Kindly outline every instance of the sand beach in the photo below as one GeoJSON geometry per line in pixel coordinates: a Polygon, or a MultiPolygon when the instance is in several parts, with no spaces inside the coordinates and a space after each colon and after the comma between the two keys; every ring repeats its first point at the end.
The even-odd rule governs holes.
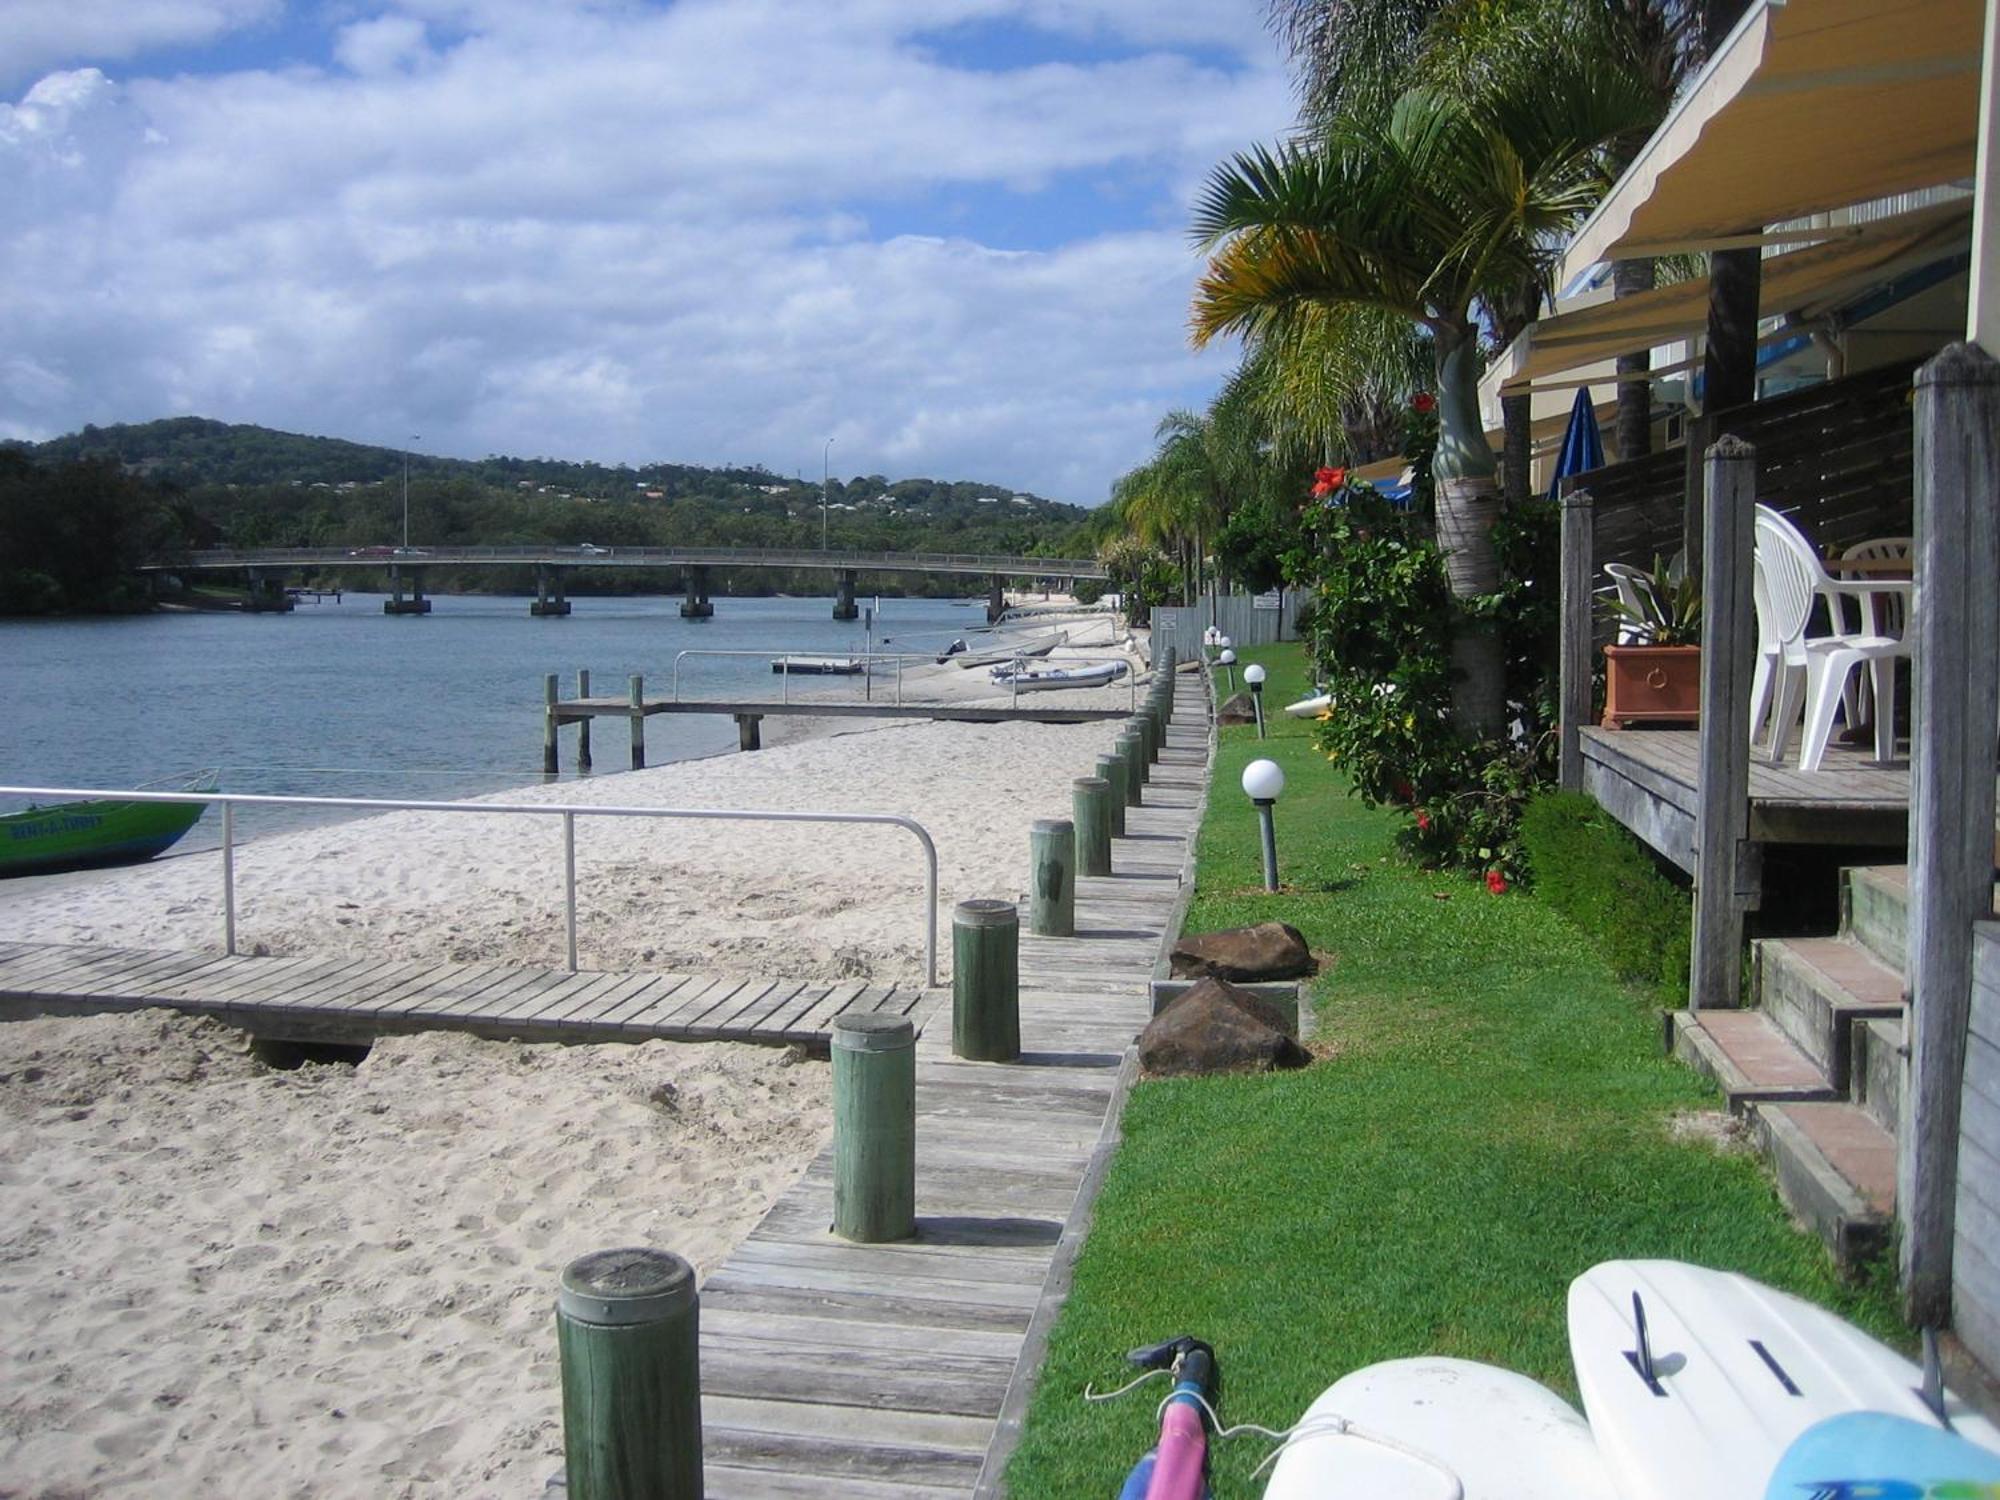
{"type": "MultiPolygon", "coordinates": [[[[781,1051],[726,1043],[550,1048],[431,1033],[380,1040],[362,1063],[268,1069],[219,1024],[155,1013],[11,1022],[0,1035],[0,1496],[534,1496],[561,1463],[552,1308],[555,1278],[571,1257],[616,1243],[657,1243],[711,1270],[821,1148],[830,1124],[825,1064],[781,1051]]],[[[581,966],[922,981],[923,867],[916,840],[900,829],[583,818],[577,835],[581,966]]],[[[898,812],[926,825],[940,855],[941,926],[956,899],[1021,893],[1030,822],[1068,811],[1069,785],[1111,741],[1114,726],[791,720],[765,749],[508,793],[498,800],[898,812]]],[[[239,945],[245,951],[559,964],[564,954],[559,820],[399,812],[254,839],[238,853],[239,945]]],[[[0,939],[219,949],[219,858],[198,853],[133,869],[0,888],[0,939]]],[[[985,671],[927,668],[939,693],[992,693],[985,671]]]]}

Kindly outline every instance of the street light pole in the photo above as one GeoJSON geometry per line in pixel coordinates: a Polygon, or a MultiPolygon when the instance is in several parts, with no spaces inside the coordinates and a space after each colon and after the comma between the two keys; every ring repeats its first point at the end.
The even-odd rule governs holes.
{"type": "Polygon", "coordinates": [[[830,483],[830,449],[834,440],[830,437],[826,440],[823,452],[822,519],[822,551],[828,550],[827,518],[828,514],[828,502],[830,483]]]}
{"type": "MultiPolygon", "coordinates": [[[[409,452],[406,448],[403,454],[403,506],[403,530],[402,545],[405,550],[409,549],[410,541],[409,514],[409,452]]],[[[420,435],[411,435],[410,443],[420,442],[420,435]]]]}

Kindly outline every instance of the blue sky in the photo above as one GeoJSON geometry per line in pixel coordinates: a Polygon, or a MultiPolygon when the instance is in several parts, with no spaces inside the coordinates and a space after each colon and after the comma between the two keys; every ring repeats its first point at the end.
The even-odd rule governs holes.
{"type": "Polygon", "coordinates": [[[978,478],[1091,505],[1150,450],[1152,427],[1169,407],[1201,405],[1226,374],[1234,352],[1189,350],[1185,310],[1199,263],[1185,236],[1188,203],[1215,161],[1287,127],[1292,101],[1260,0],[674,0],[407,0],[309,5],[270,0],[8,0],[0,84],[0,436],[42,438],[92,423],[192,414],[475,456],[495,452],[619,461],[762,462],[781,472],[814,467],[830,435],[836,472],[978,478]]]}

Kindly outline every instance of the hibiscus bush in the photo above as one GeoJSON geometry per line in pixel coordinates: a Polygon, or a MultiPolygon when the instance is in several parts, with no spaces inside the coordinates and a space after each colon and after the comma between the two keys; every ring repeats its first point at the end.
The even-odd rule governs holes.
{"type": "Polygon", "coordinates": [[[1429,519],[1429,458],[1436,431],[1434,404],[1420,399],[1410,410],[1405,431],[1415,480],[1409,500],[1395,504],[1338,469],[1321,469],[1314,476],[1301,546],[1287,557],[1290,581],[1317,594],[1305,632],[1319,678],[1334,702],[1317,729],[1317,743],[1367,801],[1405,808],[1409,821],[1399,838],[1405,850],[1427,865],[1477,870],[1496,894],[1527,873],[1517,833],[1522,808],[1552,777],[1558,523],[1550,507],[1531,503],[1505,516],[1495,529],[1507,579],[1499,593],[1469,603],[1453,599],[1429,519]],[[1450,722],[1453,627],[1470,612],[1500,631],[1505,644],[1512,723],[1507,735],[1483,740],[1466,736],[1450,722]]]}

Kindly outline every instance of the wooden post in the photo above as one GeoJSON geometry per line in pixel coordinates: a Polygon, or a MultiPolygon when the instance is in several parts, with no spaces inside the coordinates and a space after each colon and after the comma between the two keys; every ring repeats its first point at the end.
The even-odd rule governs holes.
{"type": "Polygon", "coordinates": [[[1133,751],[1130,762],[1135,787],[1142,787],[1150,781],[1149,769],[1150,747],[1150,721],[1142,714],[1125,721],[1117,738],[1119,742],[1130,740],[1133,744],[1133,751]]]}
{"type": "Polygon", "coordinates": [[[1107,800],[1110,820],[1110,835],[1115,839],[1126,835],[1126,802],[1125,787],[1132,770],[1125,754],[1127,743],[1120,740],[1118,751],[1097,756],[1096,765],[1097,776],[1106,782],[1110,790],[1107,800]]]}
{"type": "Polygon", "coordinates": [[[977,1061],[1012,1062],[1020,1057],[1018,953],[1019,932],[1018,911],[1013,902],[977,898],[956,904],[953,921],[953,1052],[958,1057],[977,1061]]]}
{"type": "Polygon", "coordinates": [[[735,717],[739,733],[739,749],[746,752],[761,749],[761,714],[738,713],[735,717]]]}
{"type": "Polygon", "coordinates": [[[1073,819],[1077,849],[1076,869],[1079,876],[1107,876],[1111,874],[1111,841],[1113,789],[1109,781],[1101,777],[1078,778],[1073,784],[1073,819]]]}
{"type": "Polygon", "coordinates": [[[832,1092],[834,1116],[834,1232],[852,1242],[875,1243],[907,1239],[915,1235],[915,1028],[910,1018],[879,1013],[846,1013],[835,1017],[831,1029],[832,1092]]]}
{"type": "Polygon", "coordinates": [[[631,768],[635,770],[645,768],[645,733],[643,707],[643,677],[634,673],[629,680],[629,718],[631,747],[630,752],[631,768]]]}
{"type": "Polygon", "coordinates": [[[1700,577],[1703,572],[1703,502],[1705,479],[1705,454],[1708,446],[1718,434],[1709,415],[1688,418],[1685,439],[1686,464],[1684,476],[1682,543],[1687,576],[1700,577]]]}
{"type": "Polygon", "coordinates": [[[1579,732],[1592,714],[1593,579],[1595,574],[1592,500],[1589,492],[1566,480],[1561,499],[1560,624],[1559,673],[1560,730],[1559,783],[1564,791],[1580,792],[1584,784],[1579,732]]]}
{"type": "Polygon", "coordinates": [[[545,676],[545,713],[543,755],[543,774],[554,775],[559,774],[557,737],[558,725],[556,710],[558,698],[558,677],[552,673],[545,676]]]}
{"type": "Polygon", "coordinates": [[[1690,1009],[1740,1007],[1748,865],[1749,683],[1754,651],[1752,589],[1756,468],[1754,446],[1725,434],[1707,450],[1704,518],[1703,641],[1696,854],[1690,1009]]]}
{"type": "Polygon", "coordinates": [[[1125,800],[1128,808],[1142,805],[1142,787],[1145,780],[1143,742],[1137,734],[1129,730],[1120,734],[1115,741],[1116,753],[1124,764],[1125,778],[1125,800]]]}
{"type": "MultiPolygon", "coordinates": [[[[592,770],[591,729],[591,719],[587,716],[578,720],[578,751],[577,756],[578,770],[586,772],[592,770]]],[[[590,674],[588,669],[579,669],[577,675],[577,694],[579,699],[587,699],[590,695],[590,674]]]]}
{"type": "Polygon", "coordinates": [[[1047,819],[1035,821],[1030,830],[1031,862],[1030,931],[1032,935],[1066,937],[1074,935],[1076,844],[1073,822],[1069,820],[1047,819]]]}
{"type": "Polygon", "coordinates": [[[704,1494],[698,1349],[698,1299],[693,1268],[679,1256],[659,1250],[634,1248],[598,1251],[571,1262],[562,1273],[556,1317],[563,1413],[566,1493],[574,1500],[699,1500],[704,1494]]]}
{"type": "Polygon", "coordinates": [[[1898,1139],[1897,1209],[1902,1222],[1899,1256],[1906,1315],[1918,1327],[1940,1327],[1950,1321],[1961,1104],[1973,975],[1973,923],[1992,917],[1996,732],[2000,693],[1993,643],[2000,638],[2000,480],[2000,364],[1974,344],[1951,345],[1920,369],[1915,384],[1915,492],[1911,783],[1909,855],[1907,1071],[1898,1139]]]}

